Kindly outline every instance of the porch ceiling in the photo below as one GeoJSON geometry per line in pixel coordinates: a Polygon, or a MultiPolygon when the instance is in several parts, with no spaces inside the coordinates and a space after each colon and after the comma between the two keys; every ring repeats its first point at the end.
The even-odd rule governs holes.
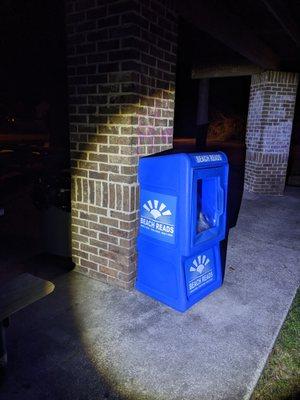
{"type": "MultiPolygon", "coordinates": [[[[193,40],[201,42],[204,33],[217,40],[230,50],[242,56],[240,60],[229,57],[229,65],[233,62],[243,64],[251,63],[264,69],[297,71],[300,67],[300,30],[298,22],[300,18],[300,2],[296,0],[245,0],[241,1],[231,0],[200,0],[196,2],[192,0],[181,1],[176,0],[176,5],[181,15],[186,22],[193,25],[195,29],[193,40]]],[[[196,70],[204,63],[207,65],[220,64],[220,55],[215,50],[216,60],[205,58],[201,52],[195,58],[196,70]]]]}

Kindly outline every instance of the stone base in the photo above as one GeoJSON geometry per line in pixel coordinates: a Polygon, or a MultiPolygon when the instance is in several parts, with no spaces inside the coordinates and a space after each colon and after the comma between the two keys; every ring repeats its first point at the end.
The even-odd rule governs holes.
{"type": "Polygon", "coordinates": [[[245,176],[245,180],[244,187],[246,191],[263,194],[282,195],[284,191],[286,178],[287,158],[289,157],[285,154],[269,154],[247,151],[246,155],[245,176]]]}
{"type": "Polygon", "coordinates": [[[80,267],[81,266],[75,266],[74,271],[91,278],[102,282],[117,287],[128,290],[132,289],[134,286],[135,281],[135,277],[129,281],[125,281],[115,278],[109,276],[103,273],[89,269],[80,267]]]}

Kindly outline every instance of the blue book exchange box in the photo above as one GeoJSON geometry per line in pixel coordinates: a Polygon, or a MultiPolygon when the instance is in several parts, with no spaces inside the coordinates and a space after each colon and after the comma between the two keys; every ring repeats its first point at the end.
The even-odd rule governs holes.
{"type": "Polygon", "coordinates": [[[224,239],[226,228],[226,212],[228,177],[228,163],[225,154],[217,152],[215,153],[184,153],[145,157],[140,160],[139,169],[140,197],[140,222],[137,246],[138,252],[138,268],[136,288],[140,291],[166,304],[179,311],[184,311],[222,285],[222,277],[220,253],[220,241],[224,239]]]}

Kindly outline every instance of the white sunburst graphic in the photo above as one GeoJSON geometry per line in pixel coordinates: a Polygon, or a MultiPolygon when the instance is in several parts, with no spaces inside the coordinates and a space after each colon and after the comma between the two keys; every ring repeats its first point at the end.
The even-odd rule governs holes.
{"type": "Polygon", "coordinates": [[[197,272],[201,274],[206,266],[209,264],[210,260],[206,255],[201,255],[203,256],[199,256],[193,260],[193,264],[190,268],[190,272],[197,272]]]}
{"type": "Polygon", "coordinates": [[[153,202],[150,200],[149,200],[143,204],[143,208],[147,211],[152,215],[154,219],[156,219],[162,216],[171,216],[172,214],[170,210],[165,208],[167,208],[167,206],[163,203],[161,201],[161,203],[157,200],[153,200],[153,202]]]}

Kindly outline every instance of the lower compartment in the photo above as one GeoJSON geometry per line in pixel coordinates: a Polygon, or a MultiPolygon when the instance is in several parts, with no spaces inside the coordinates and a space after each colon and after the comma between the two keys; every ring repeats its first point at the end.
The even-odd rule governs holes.
{"type": "MultiPolygon", "coordinates": [[[[138,255],[138,269],[137,274],[136,289],[164,303],[177,310],[182,312],[186,310],[194,304],[221,286],[222,282],[220,251],[219,244],[209,247],[199,249],[188,257],[183,257],[177,254],[170,255],[166,258],[156,256],[155,251],[151,254],[144,250],[142,245],[138,255]]],[[[164,254],[160,250],[158,254],[164,254]]]]}

